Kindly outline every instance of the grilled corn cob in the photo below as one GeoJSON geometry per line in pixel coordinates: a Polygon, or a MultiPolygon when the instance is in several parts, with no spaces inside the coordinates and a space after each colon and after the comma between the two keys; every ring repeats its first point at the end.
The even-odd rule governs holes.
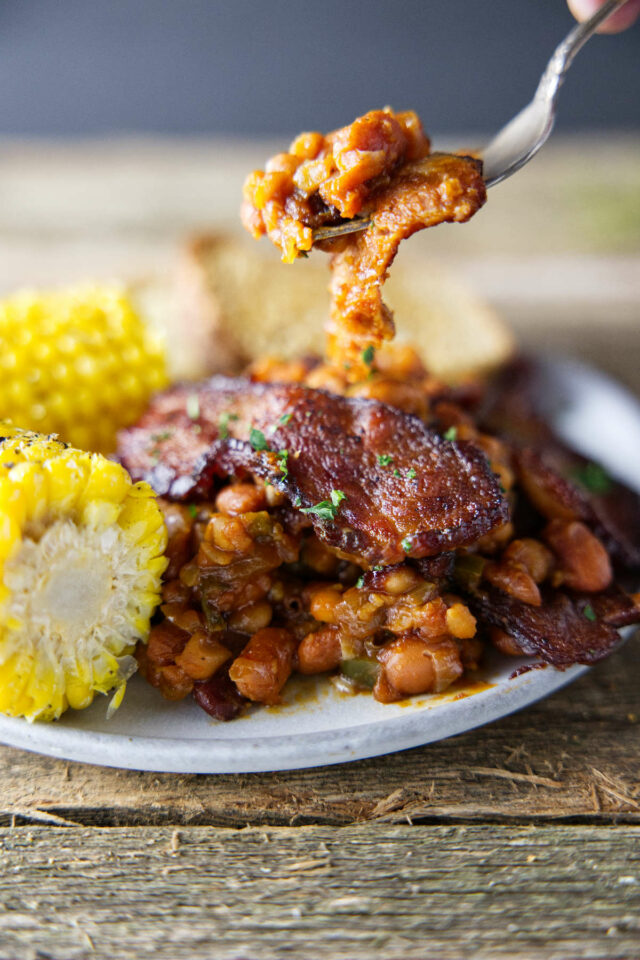
{"type": "Polygon", "coordinates": [[[167,537],[162,515],[151,489],[146,483],[133,483],[123,467],[100,456],[74,449],[56,439],[25,431],[0,422],[0,712],[33,720],[55,720],[69,706],[78,709],[88,706],[96,693],[117,688],[109,710],[119,706],[127,679],[136,668],[132,655],[136,641],[147,636],[150,618],[158,601],[167,537]]]}
{"type": "Polygon", "coordinates": [[[81,449],[109,452],[114,449],[117,430],[136,421],[144,410],[152,393],[168,383],[164,345],[141,319],[124,290],[118,287],[86,286],[46,293],[20,293],[0,303],[0,419],[11,420],[21,426],[47,433],[54,432],[81,449]]]}

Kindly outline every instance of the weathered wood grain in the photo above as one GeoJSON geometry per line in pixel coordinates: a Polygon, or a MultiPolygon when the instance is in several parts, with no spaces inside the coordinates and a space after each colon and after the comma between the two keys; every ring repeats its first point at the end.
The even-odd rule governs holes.
{"type": "Polygon", "coordinates": [[[640,822],[640,705],[637,675],[638,641],[634,638],[617,654],[567,688],[531,708],[463,736],[384,758],[304,771],[251,775],[185,776],[121,771],[61,761],[0,747],[2,779],[0,814],[4,823],[32,821],[111,825],[142,824],[206,824],[226,826],[260,825],[347,824],[356,821],[512,820],[567,819],[600,822],[640,822]]]}
{"type": "Polygon", "coordinates": [[[631,827],[421,827],[368,825],[354,828],[292,828],[229,830],[212,828],[40,829],[1,830],[2,856],[0,871],[0,955],[11,960],[174,959],[209,960],[292,958],[443,958],[596,958],[637,958],[640,939],[640,829],[631,827]]]}

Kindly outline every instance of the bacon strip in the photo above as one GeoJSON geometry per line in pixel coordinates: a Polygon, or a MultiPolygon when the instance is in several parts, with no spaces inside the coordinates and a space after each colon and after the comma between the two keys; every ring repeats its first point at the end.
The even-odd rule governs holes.
{"type": "Polygon", "coordinates": [[[175,499],[195,499],[209,495],[216,478],[249,473],[269,481],[295,506],[306,510],[328,500],[331,507],[308,513],[318,537],[344,554],[374,565],[396,563],[408,556],[420,558],[472,543],[508,518],[508,508],[483,453],[470,443],[445,441],[419,419],[375,401],[342,397],[297,385],[257,384],[241,379],[217,377],[196,386],[178,386],[157,397],[138,425],[120,434],[119,458],[135,479],[146,479],[159,494],[175,499]],[[260,449],[263,437],[270,449],[260,449]],[[331,504],[331,493],[340,502],[331,504]]]}
{"type": "Polygon", "coordinates": [[[599,594],[569,594],[549,589],[543,592],[543,604],[538,607],[524,603],[494,587],[468,596],[469,607],[483,623],[498,627],[514,638],[524,654],[540,656],[544,660],[562,670],[574,663],[592,664],[606,657],[621,641],[616,627],[640,621],[640,608],[623,592],[615,589],[599,594]]]}

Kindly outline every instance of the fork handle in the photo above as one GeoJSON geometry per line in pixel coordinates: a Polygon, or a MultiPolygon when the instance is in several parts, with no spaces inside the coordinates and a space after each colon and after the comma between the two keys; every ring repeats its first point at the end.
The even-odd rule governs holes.
{"type": "Polygon", "coordinates": [[[607,0],[589,19],[576,25],[559,45],[554,52],[541,79],[534,98],[550,101],[554,100],[570,66],[577,53],[596,31],[600,24],[625,4],[629,0],[607,0]]]}

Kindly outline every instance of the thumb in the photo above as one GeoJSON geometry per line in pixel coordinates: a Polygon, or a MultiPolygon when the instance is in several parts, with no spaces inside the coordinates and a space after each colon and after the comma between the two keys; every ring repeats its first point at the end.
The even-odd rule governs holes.
{"type": "MultiPolygon", "coordinates": [[[[629,0],[623,7],[604,21],[597,30],[602,33],[615,33],[626,29],[632,25],[640,15],[640,0],[629,0]]],[[[582,21],[587,19],[603,5],[604,0],[568,0],[569,8],[578,21],[582,21]]]]}

